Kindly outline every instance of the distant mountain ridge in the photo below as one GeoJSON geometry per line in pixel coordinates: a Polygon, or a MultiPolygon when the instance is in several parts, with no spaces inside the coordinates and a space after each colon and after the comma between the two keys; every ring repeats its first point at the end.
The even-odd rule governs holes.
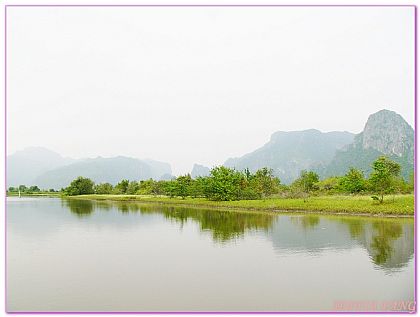
{"type": "Polygon", "coordinates": [[[101,158],[103,157],[76,160],[64,158],[52,151],[42,148],[28,148],[7,157],[7,186],[30,185],[36,185],[43,189],[59,189],[68,186],[71,181],[79,176],[90,177],[95,183],[106,182],[115,184],[123,179],[136,180],[170,178],[172,173],[171,166],[167,163],[147,159],[143,160],[121,156],[109,158],[101,158]]]}
{"type": "Polygon", "coordinates": [[[339,132],[337,131],[325,133],[315,129],[287,132],[281,131],[276,132],[271,136],[270,141],[260,148],[239,158],[230,158],[223,164],[228,167],[233,167],[239,170],[249,168],[251,172],[255,172],[258,168],[267,167],[272,168],[275,175],[279,177],[283,183],[288,184],[297,178],[302,170],[326,166],[333,158],[337,150],[342,148],[352,142],[354,138],[354,134],[347,132],[339,132]]]}
{"type": "Polygon", "coordinates": [[[78,160],[63,157],[57,153],[41,147],[29,147],[22,150],[18,151],[11,155],[7,156],[7,170],[6,168],[7,182],[8,186],[17,186],[22,184],[27,185],[35,185],[34,181],[36,177],[52,169],[71,164],[78,160]]]}

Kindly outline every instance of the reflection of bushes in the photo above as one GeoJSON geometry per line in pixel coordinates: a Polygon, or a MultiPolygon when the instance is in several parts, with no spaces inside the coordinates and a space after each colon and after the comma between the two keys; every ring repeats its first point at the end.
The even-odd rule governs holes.
{"type": "Polygon", "coordinates": [[[119,211],[125,213],[129,211],[134,212],[139,212],[147,214],[163,214],[166,219],[174,220],[182,225],[190,220],[197,222],[200,226],[201,230],[205,231],[208,230],[212,232],[215,241],[226,241],[243,236],[246,230],[258,229],[262,229],[266,230],[270,228],[275,217],[274,215],[258,213],[245,213],[198,209],[181,207],[155,206],[149,206],[132,203],[119,203],[115,205],[119,211]]]}
{"type": "Polygon", "coordinates": [[[290,220],[291,222],[301,226],[305,229],[312,229],[318,225],[320,221],[320,217],[315,215],[303,215],[305,216],[295,217],[290,217],[290,220]]]}
{"type": "Polygon", "coordinates": [[[395,251],[392,245],[394,241],[402,235],[403,227],[400,223],[390,220],[382,220],[368,221],[365,219],[345,218],[340,221],[348,226],[351,237],[360,241],[365,241],[365,235],[368,234],[371,238],[372,259],[375,264],[380,265],[386,263],[393,255],[395,251]],[[366,227],[371,222],[373,230],[368,230],[369,227],[366,227]]]}
{"type": "Polygon", "coordinates": [[[66,207],[68,207],[72,213],[78,216],[79,217],[85,217],[89,215],[93,212],[93,202],[88,200],[81,200],[65,199],[64,202],[65,200],[66,207]]]}
{"type": "Polygon", "coordinates": [[[371,247],[377,252],[373,256],[374,264],[382,264],[386,262],[392,255],[394,251],[392,246],[392,242],[401,236],[402,232],[402,227],[400,224],[389,222],[375,222],[373,225],[376,234],[372,240],[371,247]]]}
{"type": "Polygon", "coordinates": [[[214,241],[226,241],[243,236],[246,230],[258,229],[262,229],[266,230],[270,228],[274,219],[274,215],[232,212],[208,210],[202,210],[183,208],[162,208],[162,211],[167,219],[173,219],[182,224],[190,219],[199,223],[201,230],[208,230],[212,231],[214,241]]]}
{"type": "Polygon", "coordinates": [[[361,237],[364,232],[364,226],[366,222],[359,219],[353,218],[344,218],[340,220],[342,221],[341,222],[346,224],[348,227],[350,234],[353,239],[361,237]]]}

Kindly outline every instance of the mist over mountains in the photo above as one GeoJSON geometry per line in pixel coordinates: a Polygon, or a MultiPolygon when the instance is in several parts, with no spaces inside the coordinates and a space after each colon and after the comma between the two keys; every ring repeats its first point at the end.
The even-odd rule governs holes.
{"type": "Polygon", "coordinates": [[[91,178],[95,183],[108,182],[114,185],[123,179],[134,180],[145,180],[150,178],[157,179],[167,179],[172,177],[171,166],[167,163],[151,160],[142,160],[134,158],[120,156],[109,158],[101,158],[103,157],[76,160],[74,159],[64,158],[57,153],[43,148],[38,147],[36,148],[28,148],[11,155],[7,157],[7,186],[17,186],[21,184],[30,185],[36,185],[40,188],[45,189],[59,189],[68,186],[72,180],[79,176],[91,178]]]}
{"type": "MultiPolygon", "coordinates": [[[[367,177],[371,170],[371,163],[379,156],[386,155],[400,164],[402,168],[401,173],[407,180],[414,169],[414,130],[399,114],[388,110],[382,110],[369,116],[363,131],[357,135],[344,131],[322,132],[315,129],[288,132],[280,131],[273,133],[269,141],[254,151],[237,158],[228,158],[223,165],[241,170],[248,168],[253,172],[262,167],[268,167],[273,169],[275,175],[279,177],[282,183],[288,184],[295,180],[303,169],[316,171],[323,178],[335,175],[344,175],[351,166],[361,169],[367,177]]],[[[173,178],[170,163],[119,156],[108,158],[73,159],[63,157],[57,153],[40,147],[31,147],[7,156],[7,186],[34,185],[44,189],[58,189],[68,186],[71,181],[79,176],[89,177],[97,183],[106,182],[114,184],[123,179],[134,180],[143,180],[151,178],[158,180],[167,180],[173,178]]],[[[191,173],[192,177],[207,176],[211,168],[194,163],[191,173]]]]}
{"type": "Polygon", "coordinates": [[[354,134],[347,132],[330,132],[324,133],[315,129],[287,132],[280,131],[275,133],[271,136],[270,141],[255,151],[238,158],[230,158],[223,164],[228,167],[233,167],[240,170],[249,168],[252,173],[263,167],[269,167],[273,169],[275,175],[279,177],[283,183],[289,183],[298,178],[301,171],[305,169],[312,169],[326,166],[333,158],[337,150],[342,148],[352,142],[354,138],[354,134]]]}

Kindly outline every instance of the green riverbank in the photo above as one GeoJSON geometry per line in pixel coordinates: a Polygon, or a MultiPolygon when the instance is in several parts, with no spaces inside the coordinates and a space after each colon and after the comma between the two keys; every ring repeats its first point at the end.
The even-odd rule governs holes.
{"type": "Polygon", "coordinates": [[[171,198],[164,196],[138,195],[93,195],[65,196],[65,198],[72,199],[106,200],[111,201],[131,201],[143,203],[153,203],[178,206],[184,206],[202,208],[210,208],[236,210],[251,210],[273,212],[311,212],[331,214],[345,214],[387,216],[414,216],[414,195],[403,195],[387,196],[382,204],[374,202],[370,196],[328,196],[312,197],[304,201],[303,199],[279,198],[270,198],[263,200],[218,201],[210,201],[204,198],[171,198]]]}

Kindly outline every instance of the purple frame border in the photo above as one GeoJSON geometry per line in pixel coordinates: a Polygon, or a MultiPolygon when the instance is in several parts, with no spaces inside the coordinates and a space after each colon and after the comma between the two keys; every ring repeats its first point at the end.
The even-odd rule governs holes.
{"type": "Polygon", "coordinates": [[[267,315],[274,314],[378,314],[417,314],[417,224],[417,164],[417,97],[417,21],[417,6],[413,4],[369,4],[365,5],[351,4],[341,4],[339,5],[329,4],[235,4],[132,4],[18,4],[14,5],[4,5],[4,130],[5,134],[4,153],[5,191],[4,195],[5,199],[4,206],[5,214],[4,218],[5,222],[5,282],[5,297],[4,301],[6,314],[183,314],[187,315],[196,314],[261,314],[267,315]],[[414,117],[414,130],[415,134],[414,149],[414,202],[415,206],[414,219],[414,265],[415,269],[414,280],[415,284],[414,291],[415,308],[414,311],[369,311],[365,312],[361,311],[321,311],[317,312],[307,311],[279,311],[261,312],[257,311],[253,312],[245,311],[161,311],[141,311],[137,312],[131,311],[127,312],[123,311],[108,312],[94,311],[76,311],[72,312],[62,311],[37,312],[27,311],[11,312],[7,310],[7,203],[6,197],[7,185],[7,7],[410,7],[414,9],[414,117]]]}

